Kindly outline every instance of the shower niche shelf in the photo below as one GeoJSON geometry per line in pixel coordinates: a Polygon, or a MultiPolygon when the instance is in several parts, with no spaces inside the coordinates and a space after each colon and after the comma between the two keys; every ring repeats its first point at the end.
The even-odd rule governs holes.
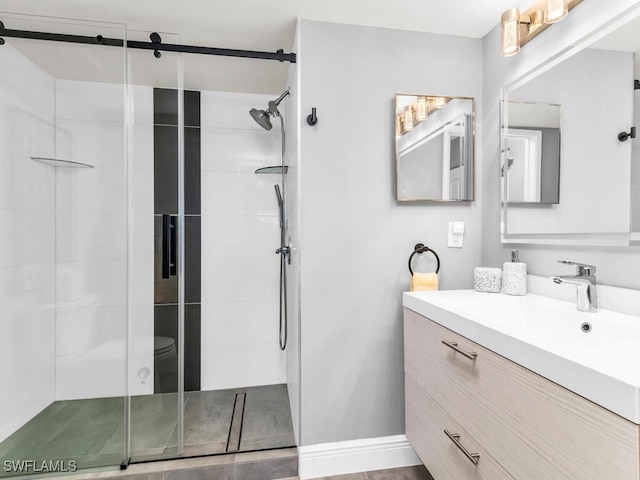
{"type": "Polygon", "coordinates": [[[282,174],[283,172],[283,167],[285,175],[288,171],[288,166],[269,166],[267,167],[263,167],[256,170],[255,171],[256,174],[282,174]]]}
{"type": "Polygon", "coordinates": [[[84,163],[61,159],[46,157],[38,157],[32,156],[31,159],[54,167],[79,168],[94,168],[94,166],[84,163]]]}

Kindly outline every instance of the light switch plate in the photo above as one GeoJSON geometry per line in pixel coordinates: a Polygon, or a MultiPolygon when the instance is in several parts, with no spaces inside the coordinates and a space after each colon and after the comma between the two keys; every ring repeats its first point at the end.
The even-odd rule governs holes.
{"type": "Polygon", "coordinates": [[[464,222],[458,222],[449,222],[448,237],[448,247],[455,248],[462,248],[463,246],[464,226],[464,222]]]}

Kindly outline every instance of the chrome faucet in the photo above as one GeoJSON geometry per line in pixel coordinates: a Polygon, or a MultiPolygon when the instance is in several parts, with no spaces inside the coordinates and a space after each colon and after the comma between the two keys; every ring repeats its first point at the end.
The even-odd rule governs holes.
{"type": "Polygon", "coordinates": [[[577,310],[587,312],[596,312],[598,307],[597,298],[596,278],[595,276],[596,270],[595,266],[568,261],[559,260],[558,262],[576,267],[576,275],[572,276],[552,276],[551,279],[557,284],[565,283],[577,286],[577,310]]]}

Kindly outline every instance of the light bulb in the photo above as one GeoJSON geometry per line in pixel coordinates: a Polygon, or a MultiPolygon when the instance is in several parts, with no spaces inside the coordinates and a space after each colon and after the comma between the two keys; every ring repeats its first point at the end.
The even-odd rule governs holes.
{"type": "Polygon", "coordinates": [[[404,112],[403,121],[404,127],[404,131],[410,131],[414,128],[413,107],[409,105],[405,107],[404,112]]]}
{"type": "Polygon", "coordinates": [[[545,13],[545,23],[554,23],[562,19],[567,15],[568,11],[568,0],[547,0],[546,4],[545,13]]]}
{"type": "Polygon", "coordinates": [[[514,8],[504,12],[502,16],[501,27],[501,52],[502,56],[510,56],[520,52],[520,23],[519,21],[520,13],[518,8],[514,8]]]}
{"type": "Polygon", "coordinates": [[[415,112],[415,116],[417,121],[422,121],[426,119],[427,115],[427,105],[426,98],[424,97],[418,97],[416,103],[415,112]]]}

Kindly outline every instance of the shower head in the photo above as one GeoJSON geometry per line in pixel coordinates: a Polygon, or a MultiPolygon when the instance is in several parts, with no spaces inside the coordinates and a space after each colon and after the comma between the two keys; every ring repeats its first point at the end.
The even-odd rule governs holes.
{"type": "Polygon", "coordinates": [[[267,130],[272,130],[272,125],[270,119],[269,120],[270,113],[264,110],[260,110],[252,108],[249,113],[254,120],[263,128],[267,130]]]}
{"type": "Polygon", "coordinates": [[[267,130],[271,130],[272,126],[270,119],[270,117],[275,116],[279,116],[280,114],[277,108],[283,99],[290,93],[288,89],[280,95],[276,100],[269,101],[267,109],[263,110],[259,110],[254,108],[250,110],[250,114],[255,121],[263,128],[267,130]]]}

